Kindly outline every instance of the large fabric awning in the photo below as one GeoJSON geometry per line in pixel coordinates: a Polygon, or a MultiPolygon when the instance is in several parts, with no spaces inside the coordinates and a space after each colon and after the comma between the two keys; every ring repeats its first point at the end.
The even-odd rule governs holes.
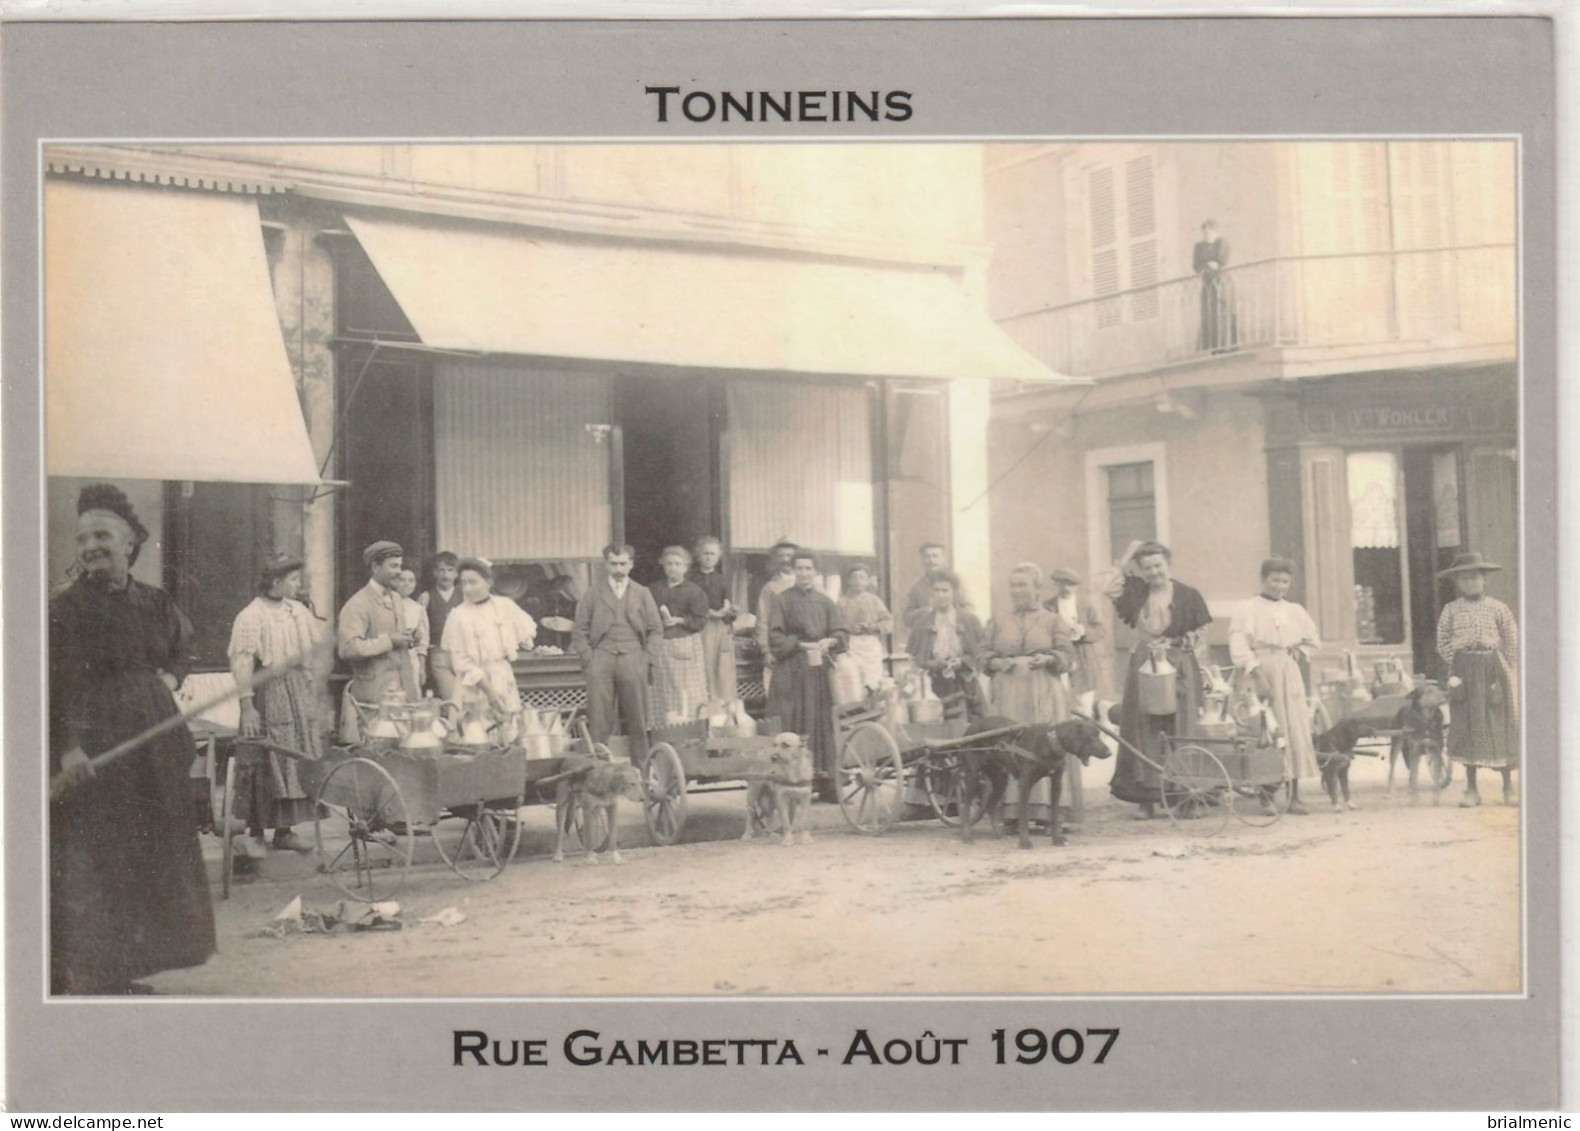
{"type": "Polygon", "coordinates": [[[251,199],[140,186],[50,181],[45,185],[46,463],[50,475],[282,484],[320,482],[274,306],[256,202],[251,199]]]}
{"type": "Polygon", "coordinates": [[[1041,382],[1067,382],[1012,342],[949,274],[937,270],[846,265],[761,253],[569,239],[466,224],[348,216],[350,227],[425,345],[446,349],[698,368],[868,376],[1011,379],[1041,382]]]}

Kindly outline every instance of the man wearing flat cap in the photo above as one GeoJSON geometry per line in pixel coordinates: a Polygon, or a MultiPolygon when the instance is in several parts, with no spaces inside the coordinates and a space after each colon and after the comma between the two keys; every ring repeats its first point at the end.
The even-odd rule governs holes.
{"type": "MultiPolygon", "coordinates": [[[[415,644],[416,632],[406,627],[401,596],[394,588],[403,567],[403,549],[398,543],[386,540],[374,542],[362,554],[370,573],[370,582],[348,600],[340,612],[337,634],[338,655],[351,666],[352,676],[347,695],[357,703],[376,706],[391,687],[400,687],[409,701],[416,701],[420,694],[406,653],[415,644]]],[[[359,740],[360,732],[354,709],[342,714],[342,739],[353,742],[359,740]]]]}
{"type": "Polygon", "coordinates": [[[1044,602],[1044,607],[1053,612],[1068,633],[1075,648],[1077,662],[1069,676],[1072,695],[1084,713],[1092,713],[1098,701],[1114,699],[1112,671],[1102,644],[1107,634],[1101,616],[1093,604],[1080,589],[1081,577],[1070,568],[1058,567],[1049,574],[1054,594],[1044,602]]]}

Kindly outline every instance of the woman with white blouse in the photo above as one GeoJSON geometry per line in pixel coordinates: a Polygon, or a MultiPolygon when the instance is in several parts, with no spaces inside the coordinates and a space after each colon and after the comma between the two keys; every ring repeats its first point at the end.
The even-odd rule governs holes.
{"type": "Polygon", "coordinates": [[[1287,599],[1295,567],[1290,559],[1275,556],[1264,561],[1261,568],[1262,592],[1242,605],[1231,620],[1229,642],[1232,661],[1261,699],[1269,703],[1284,736],[1284,773],[1291,786],[1290,814],[1303,815],[1309,811],[1298,799],[1299,781],[1317,778],[1320,773],[1311,732],[1311,712],[1304,678],[1298,660],[1309,659],[1320,645],[1316,625],[1304,607],[1287,599]]]}
{"type": "Polygon", "coordinates": [[[521,703],[512,664],[523,648],[531,649],[536,636],[536,621],[513,601],[491,594],[493,577],[490,564],[482,559],[468,558],[459,562],[459,584],[464,600],[447,615],[441,646],[450,660],[456,678],[455,701],[463,708],[479,702],[485,703],[499,723],[498,741],[506,745],[515,742],[520,733],[521,703]]]}

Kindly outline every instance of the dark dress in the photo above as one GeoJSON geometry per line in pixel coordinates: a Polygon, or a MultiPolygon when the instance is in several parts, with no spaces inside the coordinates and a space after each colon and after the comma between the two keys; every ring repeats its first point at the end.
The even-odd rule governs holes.
{"type": "Polygon", "coordinates": [[[779,717],[781,727],[804,737],[811,747],[819,779],[825,783],[833,780],[835,747],[833,723],[833,696],[829,675],[831,667],[827,657],[820,666],[811,666],[799,645],[830,638],[836,641],[829,653],[841,652],[848,646],[848,636],[836,603],[822,592],[792,587],[774,598],[770,615],[769,642],[775,664],[768,702],[769,715],[779,717]]]}
{"type": "MultiPolygon", "coordinates": [[[[166,732],[51,802],[49,819],[51,987],[59,995],[121,992],[131,981],[163,970],[203,964],[216,950],[214,921],[187,782],[195,745],[185,725],[166,732]]],[[[158,671],[184,676],[190,625],[165,592],[134,581],[115,591],[82,578],[49,602],[49,667],[50,773],[59,772],[62,756],[76,744],[92,757],[179,712],[158,671]]]]}
{"type": "Polygon", "coordinates": [[[1229,242],[1221,236],[1214,240],[1197,242],[1193,251],[1193,271],[1201,277],[1200,298],[1200,326],[1198,340],[1198,350],[1221,352],[1236,348],[1238,344],[1237,319],[1234,309],[1234,287],[1232,278],[1222,272],[1229,262],[1229,242]],[[1217,262],[1218,268],[1207,267],[1212,262],[1217,262]]]}
{"type": "MultiPolygon", "coordinates": [[[[1120,710],[1120,734],[1160,767],[1166,754],[1163,734],[1184,735],[1195,733],[1202,697],[1202,673],[1195,653],[1183,644],[1185,635],[1207,626],[1213,619],[1200,592],[1175,580],[1169,622],[1160,637],[1166,642],[1166,657],[1177,670],[1178,711],[1173,715],[1157,716],[1144,713],[1140,706],[1138,672],[1149,656],[1148,633],[1139,623],[1149,593],[1144,580],[1129,576],[1114,603],[1118,617],[1127,625],[1141,629],[1142,638],[1130,657],[1120,710]]],[[[1112,795],[1123,801],[1139,804],[1161,801],[1160,773],[1120,745],[1110,786],[1112,795]]]]}

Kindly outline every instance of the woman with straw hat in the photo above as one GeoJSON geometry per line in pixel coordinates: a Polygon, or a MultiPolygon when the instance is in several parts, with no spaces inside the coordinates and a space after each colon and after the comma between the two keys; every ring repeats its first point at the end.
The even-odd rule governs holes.
{"type": "Polygon", "coordinates": [[[1501,773],[1505,805],[1518,805],[1510,774],[1518,765],[1516,678],[1518,632],[1514,615],[1506,604],[1485,594],[1487,574],[1503,568],[1474,552],[1458,554],[1453,564],[1438,576],[1454,578],[1460,596],[1443,607],[1438,626],[1437,648],[1446,672],[1450,702],[1449,757],[1465,766],[1466,790],[1460,806],[1471,807],[1481,804],[1477,786],[1477,768],[1495,768],[1501,773]]]}

